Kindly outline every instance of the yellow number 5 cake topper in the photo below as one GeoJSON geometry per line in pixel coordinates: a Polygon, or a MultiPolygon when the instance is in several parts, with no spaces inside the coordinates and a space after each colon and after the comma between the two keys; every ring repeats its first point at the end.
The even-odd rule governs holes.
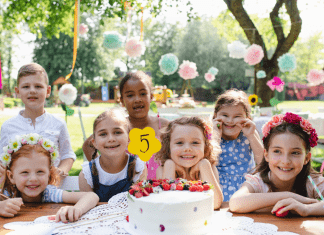
{"type": "Polygon", "coordinates": [[[155,133],[154,129],[150,127],[147,127],[142,130],[143,129],[134,128],[130,131],[129,135],[130,139],[130,142],[128,146],[128,151],[133,154],[138,155],[141,160],[144,161],[149,161],[152,155],[157,152],[161,149],[161,144],[159,140],[155,137],[155,133]]]}

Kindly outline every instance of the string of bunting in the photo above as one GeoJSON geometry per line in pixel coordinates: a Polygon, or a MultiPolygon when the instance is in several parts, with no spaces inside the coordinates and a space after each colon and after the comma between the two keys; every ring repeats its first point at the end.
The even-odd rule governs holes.
{"type": "Polygon", "coordinates": [[[66,74],[65,80],[68,80],[71,76],[73,72],[75,65],[76,58],[77,54],[78,34],[79,23],[78,20],[80,1],[81,0],[75,0],[74,20],[74,34],[73,51],[73,60],[71,72],[67,75],[66,74]]]}
{"type": "Polygon", "coordinates": [[[141,24],[140,37],[140,41],[143,41],[143,7],[141,7],[141,11],[142,15],[141,20],[141,24]]]}

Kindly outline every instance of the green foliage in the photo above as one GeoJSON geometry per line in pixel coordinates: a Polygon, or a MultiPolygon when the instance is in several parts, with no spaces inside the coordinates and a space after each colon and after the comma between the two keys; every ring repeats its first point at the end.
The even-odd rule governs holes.
{"type": "Polygon", "coordinates": [[[158,111],[156,103],[153,101],[150,103],[150,110],[151,110],[155,113],[159,112],[158,111]]]}
{"type": "MultiPolygon", "coordinates": [[[[216,28],[214,27],[209,19],[191,22],[186,28],[185,32],[177,48],[177,53],[179,57],[179,63],[181,64],[184,59],[196,63],[199,76],[192,80],[191,83],[193,87],[203,87],[206,89],[216,89],[221,92],[232,87],[246,90],[249,86],[250,80],[245,77],[245,69],[248,67],[244,61],[230,58],[228,54],[227,47],[228,42],[223,38],[220,37],[216,28]],[[209,83],[205,80],[204,76],[208,71],[210,67],[216,67],[219,71],[214,82],[209,83]]],[[[180,88],[184,80],[181,78],[173,82],[180,88]]]]}

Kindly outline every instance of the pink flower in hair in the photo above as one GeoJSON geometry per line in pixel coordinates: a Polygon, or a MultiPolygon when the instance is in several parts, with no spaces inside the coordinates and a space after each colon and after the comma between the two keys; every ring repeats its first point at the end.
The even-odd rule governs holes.
{"type": "Polygon", "coordinates": [[[287,112],[284,118],[284,122],[285,121],[288,123],[296,124],[300,124],[300,123],[302,120],[302,118],[298,115],[288,112],[287,112]]]}
{"type": "Polygon", "coordinates": [[[307,130],[305,131],[309,134],[311,134],[311,131],[313,128],[309,121],[305,119],[304,118],[300,124],[301,127],[305,130],[307,130]]]}

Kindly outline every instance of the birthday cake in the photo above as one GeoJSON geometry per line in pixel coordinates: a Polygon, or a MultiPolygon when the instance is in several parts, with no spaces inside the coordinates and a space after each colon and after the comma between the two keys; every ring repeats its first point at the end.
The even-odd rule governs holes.
{"type": "Polygon", "coordinates": [[[213,214],[214,202],[214,195],[210,185],[205,182],[197,181],[188,181],[181,179],[177,179],[176,181],[162,180],[140,182],[130,187],[128,198],[128,228],[130,233],[134,235],[141,234],[160,234],[195,235],[206,234],[208,229],[207,225],[213,214]]]}

